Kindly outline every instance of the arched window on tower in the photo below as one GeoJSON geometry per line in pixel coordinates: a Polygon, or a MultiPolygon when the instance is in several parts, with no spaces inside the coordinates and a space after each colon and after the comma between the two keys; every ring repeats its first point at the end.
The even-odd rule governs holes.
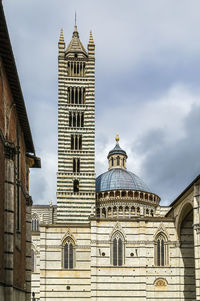
{"type": "Polygon", "coordinates": [[[118,231],[117,232],[116,231],[112,237],[112,242],[111,246],[112,248],[111,252],[112,256],[111,261],[114,267],[115,266],[122,266],[124,263],[124,239],[122,234],[118,231]]]}
{"type": "Polygon", "coordinates": [[[72,241],[71,237],[70,237],[66,239],[63,245],[63,268],[66,269],[73,269],[75,265],[75,245],[73,240],[72,241]]]}
{"type": "Polygon", "coordinates": [[[73,185],[73,189],[74,193],[78,193],[79,191],[79,181],[78,180],[74,180],[73,185]]]}
{"type": "Polygon", "coordinates": [[[168,249],[167,238],[165,234],[161,232],[156,236],[155,245],[155,265],[160,266],[164,266],[168,265],[168,249]]]}
{"type": "Polygon", "coordinates": [[[117,156],[117,166],[121,165],[120,164],[120,158],[121,157],[117,156]]]}

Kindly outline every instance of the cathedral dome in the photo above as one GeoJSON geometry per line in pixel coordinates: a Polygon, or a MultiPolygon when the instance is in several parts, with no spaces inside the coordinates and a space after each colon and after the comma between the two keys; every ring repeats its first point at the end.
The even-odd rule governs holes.
{"type": "Polygon", "coordinates": [[[96,179],[96,216],[99,218],[133,218],[139,216],[153,216],[155,212],[156,207],[159,205],[160,199],[155,193],[152,193],[148,186],[138,176],[131,172],[126,169],[126,165],[127,155],[125,151],[119,146],[119,137],[117,134],[116,139],[116,144],[114,148],[110,151],[107,158],[109,164],[108,171],[100,175],[96,179]]]}
{"type": "Polygon", "coordinates": [[[117,190],[136,190],[146,192],[150,192],[150,190],[148,187],[138,176],[131,172],[121,168],[113,168],[97,177],[96,182],[96,192],[106,191],[117,190]]]}

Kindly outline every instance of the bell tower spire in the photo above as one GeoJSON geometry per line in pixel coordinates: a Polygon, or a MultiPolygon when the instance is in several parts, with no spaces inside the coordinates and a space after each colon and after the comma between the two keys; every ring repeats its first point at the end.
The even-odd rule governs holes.
{"type": "Polygon", "coordinates": [[[59,96],[58,101],[58,162],[57,185],[57,222],[62,223],[71,222],[69,223],[88,222],[88,216],[92,213],[91,209],[95,207],[95,97],[95,65],[94,42],[91,35],[87,52],[80,40],[76,22],[76,12],[75,15],[75,25],[71,40],[66,49],[62,30],[59,41],[59,47],[58,68],[59,72],[58,83],[59,96]]]}

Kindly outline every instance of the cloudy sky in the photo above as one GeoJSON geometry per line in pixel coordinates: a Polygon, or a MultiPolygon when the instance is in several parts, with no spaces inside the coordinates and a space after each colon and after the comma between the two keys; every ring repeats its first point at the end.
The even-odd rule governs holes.
{"type": "Polygon", "coordinates": [[[66,45],[70,41],[73,30],[75,9],[77,13],[77,24],[82,42],[86,47],[89,37],[89,31],[92,30],[96,47],[96,171],[97,175],[107,170],[107,153],[115,144],[114,138],[117,132],[120,136],[120,145],[128,152],[128,169],[138,175],[146,182],[153,192],[157,193],[162,199],[162,205],[168,205],[200,172],[200,140],[199,136],[200,122],[200,20],[199,16],[200,0],[100,0],[72,0],[4,0],[3,3],[17,66],[31,127],[37,155],[41,157],[42,163],[42,170],[31,170],[31,194],[35,203],[47,203],[51,200],[56,203],[57,140],[57,44],[61,27],[63,28],[66,45]]]}

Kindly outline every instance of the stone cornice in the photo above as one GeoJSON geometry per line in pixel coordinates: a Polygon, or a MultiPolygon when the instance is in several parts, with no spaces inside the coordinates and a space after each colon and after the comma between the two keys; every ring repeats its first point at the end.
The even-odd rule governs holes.
{"type": "Polygon", "coordinates": [[[9,141],[5,138],[1,129],[0,130],[0,140],[2,143],[4,147],[4,150],[5,158],[9,159],[14,160],[15,156],[17,153],[17,149],[14,143],[9,141]]]}
{"type": "Polygon", "coordinates": [[[175,219],[173,218],[162,217],[158,216],[157,218],[156,216],[150,217],[152,216],[147,217],[135,216],[131,218],[124,217],[116,217],[110,218],[112,217],[102,218],[97,217],[91,216],[90,215],[89,220],[94,221],[98,221],[96,222],[103,221],[125,221],[134,222],[134,221],[138,222],[143,221],[148,222],[161,222],[159,221],[168,222],[175,222],[175,219]]]}

